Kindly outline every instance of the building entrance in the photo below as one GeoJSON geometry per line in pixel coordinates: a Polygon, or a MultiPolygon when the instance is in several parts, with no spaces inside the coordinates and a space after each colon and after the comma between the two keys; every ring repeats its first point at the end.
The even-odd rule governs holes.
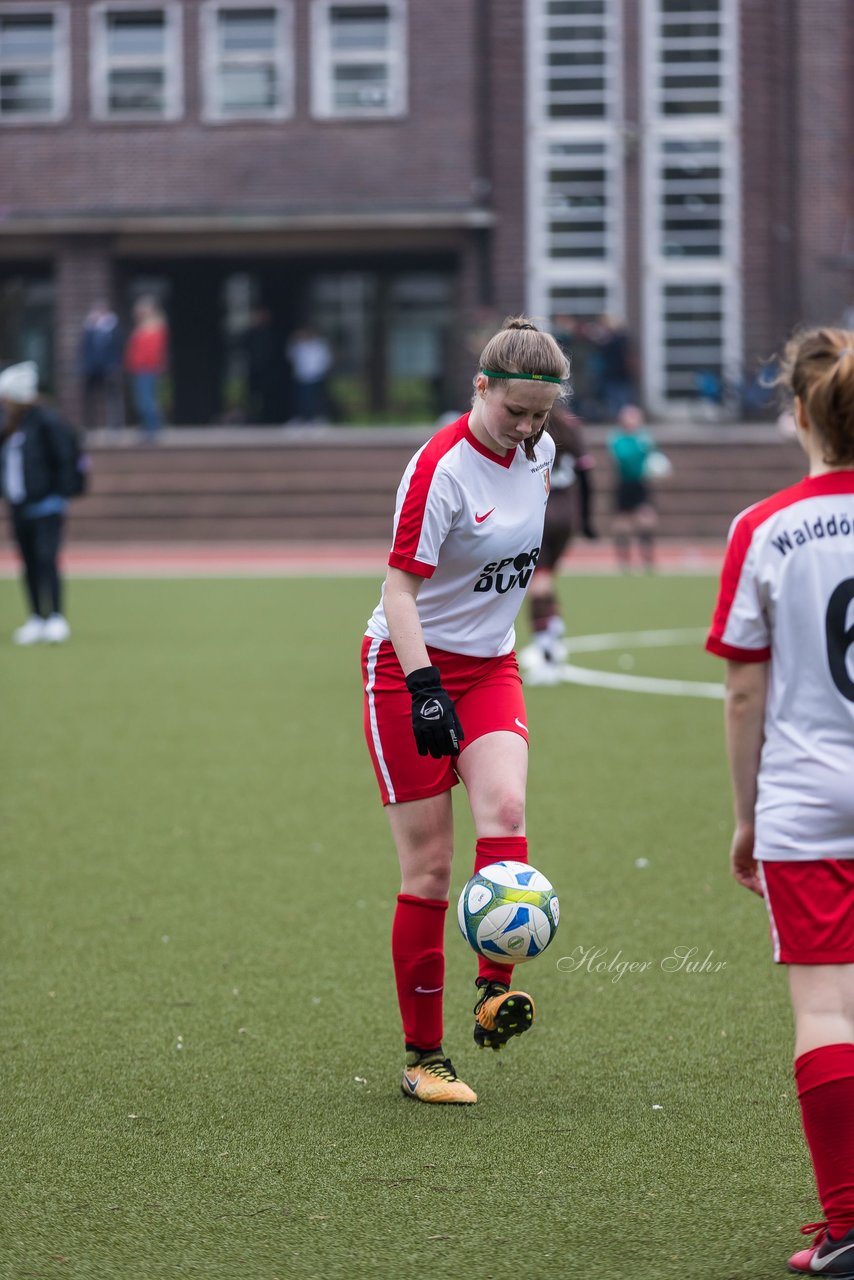
{"type": "Polygon", "coordinates": [[[398,258],[322,257],[127,259],[116,264],[123,324],[127,332],[135,299],[152,294],[166,312],[170,334],[170,366],[163,390],[165,420],[176,425],[237,424],[279,425],[306,419],[294,339],[308,334],[317,354],[326,348],[329,368],[320,372],[321,387],[312,417],[324,420],[358,424],[429,422],[453,406],[447,378],[458,265],[452,256],[402,255],[398,258]]]}

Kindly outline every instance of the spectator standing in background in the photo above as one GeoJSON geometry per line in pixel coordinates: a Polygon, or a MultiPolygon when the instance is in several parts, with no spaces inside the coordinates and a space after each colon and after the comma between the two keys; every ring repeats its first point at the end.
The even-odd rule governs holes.
{"type": "Polygon", "coordinates": [[[643,413],[636,405],[627,405],[620,411],[618,428],[609,434],[607,444],[614,466],[616,483],[613,533],[618,566],[626,572],[631,566],[631,540],[633,535],[637,538],[642,562],[650,572],[654,566],[654,540],[657,527],[657,516],[651,497],[647,472],[648,459],[655,450],[655,444],[650,434],[643,429],[643,413]]]}
{"type": "Polygon", "coordinates": [[[117,316],[103,300],[98,300],[93,305],[84,322],[80,340],[79,367],[83,390],[84,423],[87,428],[105,426],[112,430],[120,429],[124,424],[122,368],[123,360],[123,340],[117,316]]]}
{"type": "Polygon", "coordinates": [[[260,305],[252,311],[248,326],[243,336],[242,343],[245,360],[249,416],[249,421],[253,423],[271,424],[282,420],[282,415],[277,413],[277,404],[283,399],[278,393],[280,374],[277,344],[269,309],[260,305]]]}
{"type": "Polygon", "coordinates": [[[613,317],[605,315],[600,318],[595,331],[598,348],[599,384],[599,398],[609,419],[616,419],[623,409],[634,400],[628,333],[624,325],[613,317]]]}
{"type": "Polygon", "coordinates": [[[72,431],[53,413],[41,405],[38,398],[38,370],[34,362],[25,362],[7,367],[0,374],[0,410],[2,414],[0,461],[3,494],[9,506],[13,535],[23,563],[23,579],[30,612],[28,620],[12,634],[15,645],[28,646],[38,643],[62,643],[70,637],[70,628],[62,612],[62,584],[59,561],[68,497],[78,491],[76,480],[76,453],[72,431]]]}
{"type": "Polygon", "coordinates": [[[153,443],[162,427],[162,416],[159,404],[160,383],[168,364],[168,329],[164,315],[154,298],[146,296],[139,299],[134,308],[134,326],[128,340],[125,356],[125,366],[130,377],[135,407],[147,440],[153,443]]]}
{"type": "Polygon", "coordinates": [[[286,346],[286,354],[292,369],[294,388],[294,420],[300,422],[311,422],[325,419],[327,415],[327,379],[332,363],[332,354],[328,342],[317,330],[310,326],[305,326],[293,332],[286,346]]]}

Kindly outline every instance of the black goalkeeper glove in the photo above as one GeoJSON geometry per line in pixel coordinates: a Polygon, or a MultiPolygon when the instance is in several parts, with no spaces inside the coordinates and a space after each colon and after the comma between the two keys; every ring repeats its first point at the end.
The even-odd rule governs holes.
{"type": "Polygon", "coordinates": [[[413,728],[419,755],[424,756],[429,755],[436,759],[458,754],[464,734],[452,701],[442,686],[439,669],[431,666],[414,671],[406,677],[406,684],[412,696],[412,716],[413,728]]]}

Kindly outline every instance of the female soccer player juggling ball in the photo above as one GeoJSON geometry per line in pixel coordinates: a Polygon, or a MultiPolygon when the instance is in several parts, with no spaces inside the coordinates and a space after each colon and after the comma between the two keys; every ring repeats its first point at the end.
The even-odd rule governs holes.
{"type": "Polygon", "coordinates": [[[821,328],[801,334],[788,343],[780,380],[793,394],[798,436],[809,461],[808,478],[744,511],[732,525],[707,649],[726,658],[726,726],[736,823],[730,851],[736,881],[766,898],[775,960],[787,965],[795,1025],[795,1076],[805,1132],[825,1221],[801,1229],[815,1240],[788,1260],[793,1273],[854,1279],[854,332],[821,328]]]}
{"type": "MultiPolygon", "coordinates": [[[[570,368],[555,340],[523,318],[514,318],[488,342],[480,356],[471,411],[439,432],[411,459],[399,487],[389,565],[380,602],[370,620],[362,648],[366,737],[401,866],[401,886],[392,931],[392,954],[405,1041],[406,1063],[401,1086],[405,1096],[429,1103],[475,1103],[476,1095],[457,1075],[443,1051],[444,930],[453,855],[452,789],[460,779],[466,788],[476,830],[475,871],[502,858],[526,862],[525,810],[528,746],[527,718],[514,650],[514,622],[524,600],[540,548],[554,446],[544,427],[570,368]]],[[[510,989],[511,967],[480,959],[474,1037],[478,1046],[498,1048],[532,1024],[535,1005],[528,994],[510,989]]]]}

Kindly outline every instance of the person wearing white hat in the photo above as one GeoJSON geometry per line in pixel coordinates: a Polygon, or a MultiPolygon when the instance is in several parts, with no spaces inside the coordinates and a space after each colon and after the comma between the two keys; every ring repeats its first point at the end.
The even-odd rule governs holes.
{"type": "Polygon", "coordinates": [[[9,506],[13,532],[22,559],[24,587],[30,608],[30,618],[12,634],[15,644],[27,646],[42,642],[56,644],[68,640],[71,628],[62,613],[62,581],[59,566],[59,554],[63,535],[68,496],[76,491],[73,471],[76,467],[74,436],[68,427],[52,412],[40,403],[38,393],[38,368],[33,361],[25,361],[0,370],[0,410],[2,414],[0,461],[3,494],[9,506]]]}

